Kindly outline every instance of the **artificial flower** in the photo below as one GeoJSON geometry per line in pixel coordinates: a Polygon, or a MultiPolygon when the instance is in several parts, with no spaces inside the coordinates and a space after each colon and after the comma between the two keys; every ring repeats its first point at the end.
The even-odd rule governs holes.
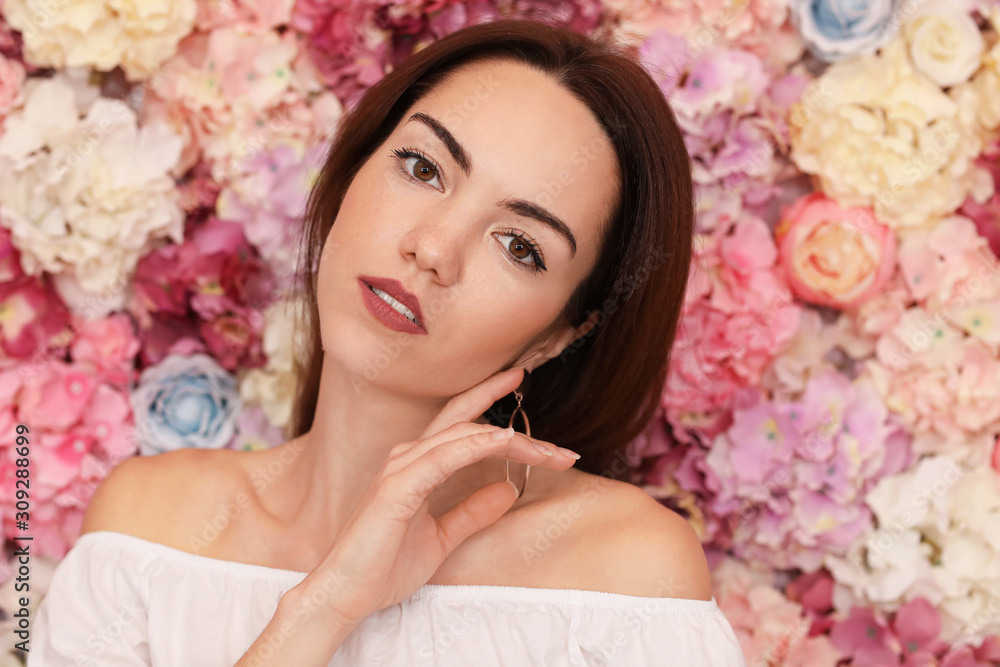
{"type": "Polygon", "coordinates": [[[911,61],[917,70],[943,88],[968,80],[979,67],[984,45],[983,37],[975,21],[961,4],[945,0],[932,0],[919,5],[902,25],[902,34],[907,46],[911,61]]]}
{"type": "Polygon", "coordinates": [[[788,21],[788,0],[693,0],[683,3],[653,3],[640,0],[605,0],[604,7],[616,14],[615,35],[626,43],[637,44],[655,32],[664,29],[683,38],[687,43],[685,50],[693,55],[725,47],[743,50],[754,54],[764,62],[769,71],[782,72],[802,56],[804,45],[793,27],[788,21]]]}
{"type": "Polygon", "coordinates": [[[146,456],[188,447],[211,449],[225,447],[235,432],[236,419],[242,408],[242,402],[236,388],[235,379],[206,354],[195,354],[188,356],[170,355],[155,366],[148,367],[141,374],[138,385],[129,396],[135,417],[141,454],[146,456]]]}
{"type": "Polygon", "coordinates": [[[775,269],[777,253],[770,230],[762,220],[747,215],[738,222],[734,220],[718,227],[711,233],[697,236],[683,311],[670,363],[670,371],[661,401],[665,407],[667,420],[675,428],[675,436],[687,443],[694,433],[709,440],[726,428],[734,394],[741,388],[756,385],[770,362],[794,334],[798,326],[801,306],[795,303],[783,278],[775,269]]]}
{"type": "Polygon", "coordinates": [[[60,5],[45,5],[26,0],[6,0],[2,8],[6,21],[23,35],[25,59],[35,65],[54,68],[89,66],[102,71],[112,70],[120,64],[130,81],[145,79],[157,71],[162,63],[175,53],[178,42],[192,30],[197,9],[195,0],[176,0],[152,3],[135,0],[112,1],[106,0],[80,0],[60,5]]]}
{"type": "Polygon", "coordinates": [[[852,383],[830,368],[811,379],[800,401],[774,404],[762,401],[735,409],[731,428],[715,440],[705,457],[706,470],[717,492],[708,504],[709,512],[725,520],[734,554],[741,559],[775,568],[797,567],[809,572],[820,567],[827,553],[844,554],[871,524],[871,514],[863,499],[876,480],[904,469],[911,457],[907,437],[866,382],[852,383]]]}
{"type": "Polygon", "coordinates": [[[48,279],[24,275],[20,262],[20,253],[12,243],[10,231],[0,225],[0,357],[11,357],[39,362],[44,360],[47,354],[63,354],[67,345],[71,315],[48,279]]]}
{"type": "Polygon", "coordinates": [[[13,518],[16,501],[15,424],[29,425],[28,436],[31,448],[33,510],[31,528],[37,555],[62,558],[79,533],[85,510],[98,484],[111,468],[135,453],[137,443],[132,439],[133,423],[126,390],[113,378],[108,382],[92,365],[51,359],[31,364],[0,362],[0,424],[8,435],[0,439],[0,494],[5,538],[19,534],[13,518]]]}
{"type": "Polygon", "coordinates": [[[278,427],[271,424],[261,406],[256,405],[243,408],[237,420],[237,429],[232,439],[225,447],[242,451],[254,451],[266,449],[279,445],[283,442],[282,430],[278,427]]]}
{"type": "Polygon", "coordinates": [[[274,271],[278,290],[284,293],[298,286],[293,282],[298,274],[296,263],[298,233],[301,229],[307,196],[318,178],[321,162],[326,150],[324,146],[316,146],[306,151],[302,145],[281,143],[268,150],[256,153],[246,165],[246,171],[221,191],[217,203],[218,218],[240,222],[248,241],[255,246],[274,271]]]}
{"type": "Polygon", "coordinates": [[[0,54],[0,124],[11,109],[23,103],[22,94],[22,88],[25,77],[24,67],[17,60],[11,60],[0,54]]]}
{"type": "Polygon", "coordinates": [[[825,637],[812,638],[808,636],[810,623],[799,604],[785,597],[774,585],[774,577],[764,571],[755,570],[735,559],[726,557],[712,570],[713,594],[739,641],[748,665],[758,665],[764,667],[835,667],[841,655],[825,637]]]}
{"type": "Polygon", "coordinates": [[[259,310],[272,301],[274,283],[268,266],[258,258],[244,236],[242,226],[238,223],[212,217],[198,225],[192,225],[189,239],[181,245],[164,246],[144,257],[137,266],[130,309],[138,321],[142,363],[152,365],[170,353],[210,352],[225,369],[234,370],[241,365],[252,368],[265,364],[260,342],[262,319],[259,310]]]}
{"type": "Polygon", "coordinates": [[[873,53],[893,36],[899,24],[892,19],[899,3],[895,0],[789,0],[791,19],[810,51],[818,58],[827,62],[833,62],[853,56],[873,53]]]}
{"type": "Polygon", "coordinates": [[[79,320],[76,324],[76,336],[71,346],[72,357],[79,363],[86,363],[91,365],[105,377],[126,387],[132,378],[132,366],[140,345],[134,333],[132,320],[126,314],[118,313],[105,318],[90,320],[79,320]]]}
{"type": "Polygon", "coordinates": [[[263,367],[248,370],[242,377],[239,388],[240,394],[246,404],[260,404],[271,424],[277,427],[285,427],[290,421],[298,374],[301,372],[295,360],[305,358],[305,336],[301,323],[301,309],[303,305],[298,299],[289,298],[280,300],[269,306],[264,313],[264,329],[262,343],[267,362],[263,367]]]}
{"type": "Polygon", "coordinates": [[[289,23],[294,0],[227,0],[223,3],[216,0],[197,0],[197,12],[195,23],[197,29],[206,32],[222,27],[238,23],[261,29],[274,29],[289,23]]]}
{"type": "Polygon", "coordinates": [[[791,124],[792,161],[803,171],[813,175],[824,193],[844,207],[872,207],[878,220],[894,229],[920,226],[955,211],[970,193],[980,202],[993,193],[985,173],[972,162],[984,148],[983,128],[976,117],[978,101],[975,88],[970,84],[952,87],[947,93],[910,65],[903,41],[898,38],[889,42],[878,55],[863,56],[834,64],[809,85],[792,112],[797,121],[791,124]]]}
{"type": "Polygon", "coordinates": [[[959,212],[963,216],[968,218],[975,223],[978,235],[986,239],[990,249],[996,257],[1000,259],[1000,140],[994,140],[977,160],[977,164],[989,173],[992,178],[994,194],[987,200],[983,202],[977,202],[972,196],[968,197],[959,212]]]}
{"type": "Polygon", "coordinates": [[[123,102],[98,96],[96,88],[76,84],[73,80],[61,75],[45,79],[31,79],[25,83],[25,104],[6,118],[6,131],[0,139],[0,219],[11,230],[13,241],[20,251],[22,268],[30,275],[65,273],[92,302],[76,299],[66,304],[72,309],[93,311],[94,304],[108,299],[118,302],[128,286],[128,277],[148,244],[162,237],[182,241],[184,215],[178,204],[175,183],[168,173],[179,157],[181,140],[161,123],[138,128],[133,111],[123,102]],[[82,96],[84,108],[76,106],[82,96]]]}
{"type": "Polygon", "coordinates": [[[210,163],[212,179],[223,185],[247,170],[247,163],[271,144],[282,142],[320,143],[333,136],[342,108],[332,93],[322,91],[314,79],[311,64],[303,59],[296,35],[290,31],[280,34],[239,24],[214,29],[209,33],[194,33],[181,42],[177,55],[165,64],[161,73],[151,80],[143,108],[143,121],[159,120],[166,123],[183,138],[184,149],[174,176],[179,176],[203,159],[210,163]]]}
{"type": "Polygon", "coordinates": [[[941,639],[956,646],[975,645],[1000,631],[1000,617],[989,609],[995,604],[995,592],[1000,584],[1000,556],[997,551],[996,517],[1000,511],[1000,478],[989,467],[978,465],[968,469],[946,455],[922,457],[913,468],[882,478],[868,494],[866,499],[878,522],[842,556],[826,555],[826,565],[835,578],[834,606],[844,613],[852,606],[873,606],[884,612],[894,611],[918,597],[923,597],[941,613],[941,639]]]}
{"type": "Polygon", "coordinates": [[[808,302],[844,309],[850,308],[866,300],[883,287],[895,268],[895,237],[891,230],[876,221],[869,209],[843,209],[820,193],[813,193],[782,212],[782,219],[775,232],[780,258],[787,275],[789,284],[796,296],[808,302]]]}

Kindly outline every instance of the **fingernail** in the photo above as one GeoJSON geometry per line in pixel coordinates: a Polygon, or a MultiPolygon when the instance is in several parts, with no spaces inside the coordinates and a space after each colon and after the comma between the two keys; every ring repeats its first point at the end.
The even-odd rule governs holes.
{"type": "Polygon", "coordinates": [[[539,443],[532,441],[532,445],[538,450],[544,454],[548,456],[553,456],[553,452],[548,448],[544,446],[539,443]]]}
{"type": "Polygon", "coordinates": [[[505,482],[509,484],[515,491],[516,495],[516,497],[520,497],[520,491],[517,486],[513,482],[509,480],[505,480],[505,482]]]}
{"type": "Polygon", "coordinates": [[[563,454],[569,457],[577,460],[581,458],[579,454],[568,449],[560,447],[556,448],[563,454]]]}
{"type": "Polygon", "coordinates": [[[494,431],[491,435],[491,439],[499,441],[512,437],[514,431],[512,427],[509,427],[498,431],[494,431]]]}

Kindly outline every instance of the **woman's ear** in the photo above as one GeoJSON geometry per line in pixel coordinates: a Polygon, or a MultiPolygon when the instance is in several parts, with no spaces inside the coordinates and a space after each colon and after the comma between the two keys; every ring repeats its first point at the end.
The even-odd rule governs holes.
{"type": "Polygon", "coordinates": [[[589,335],[595,326],[600,314],[600,310],[594,310],[584,322],[576,327],[565,327],[557,336],[553,338],[540,355],[531,359],[524,367],[529,370],[533,370],[550,359],[560,355],[564,349],[579,338],[589,335]]]}

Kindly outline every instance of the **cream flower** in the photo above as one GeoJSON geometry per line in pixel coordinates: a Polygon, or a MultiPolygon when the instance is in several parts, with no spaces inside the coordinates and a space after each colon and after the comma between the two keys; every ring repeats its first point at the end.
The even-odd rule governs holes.
{"type": "Polygon", "coordinates": [[[847,557],[827,556],[826,564],[835,578],[834,607],[846,613],[851,605],[874,606],[888,612],[920,595],[925,597],[942,612],[941,640],[960,646],[977,643],[1000,630],[1000,618],[990,607],[995,604],[995,591],[1000,591],[1000,558],[997,517],[1000,510],[1000,478],[987,466],[964,468],[945,455],[922,458],[916,466],[898,475],[883,478],[866,498],[878,521],[878,527],[856,543],[847,557]]]}
{"type": "Polygon", "coordinates": [[[176,52],[178,42],[192,30],[197,10],[196,0],[75,0],[71,2],[36,3],[31,0],[6,0],[2,8],[3,15],[12,27],[23,32],[25,61],[38,66],[61,68],[65,67],[90,66],[105,72],[121,65],[128,79],[134,81],[146,78],[156,71],[162,63],[176,52]]]}
{"type": "MultiPolygon", "coordinates": [[[[184,216],[173,179],[167,174],[179,157],[182,141],[163,124],[152,124],[138,129],[133,111],[121,101],[94,96],[81,120],[78,102],[88,96],[61,72],[52,78],[29,79],[24,86],[25,105],[7,117],[7,131],[0,140],[0,215],[21,252],[21,263],[27,274],[38,275],[44,270],[74,280],[89,296],[114,301],[126,289],[131,272],[152,241],[165,237],[182,241],[184,216]]],[[[82,309],[81,298],[72,298],[82,309]]]]}
{"type": "Polygon", "coordinates": [[[269,422],[276,427],[283,428],[289,425],[297,377],[302,373],[296,364],[296,360],[305,358],[304,328],[297,325],[302,303],[297,298],[293,297],[273,304],[264,312],[265,322],[262,344],[267,357],[267,364],[262,368],[251,369],[242,377],[239,387],[240,396],[247,405],[260,404],[269,422]]]}
{"type": "Polygon", "coordinates": [[[996,128],[1000,123],[1000,34],[1000,4],[996,4],[989,11],[983,10],[988,17],[993,29],[991,32],[982,33],[987,43],[987,50],[982,57],[982,66],[969,84],[976,92],[978,101],[977,116],[980,125],[985,129],[996,128]]]}
{"type": "Polygon", "coordinates": [[[911,60],[915,68],[940,86],[946,87],[968,80],[979,67],[984,41],[976,23],[968,13],[951,1],[937,0],[923,4],[903,26],[902,33],[907,44],[911,60]]]}
{"type": "Polygon", "coordinates": [[[871,206],[879,220],[893,228],[921,225],[956,210],[970,193],[982,194],[982,171],[972,163],[982,150],[985,139],[977,119],[978,100],[976,90],[969,84],[952,87],[946,95],[936,84],[912,68],[900,37],[887,44],[878,55],[860,57],[831,65],[819,79],[811,82],[791,113],[791,158],[802,171],[815,175],[822,190],[842,206],[871,206]]]}

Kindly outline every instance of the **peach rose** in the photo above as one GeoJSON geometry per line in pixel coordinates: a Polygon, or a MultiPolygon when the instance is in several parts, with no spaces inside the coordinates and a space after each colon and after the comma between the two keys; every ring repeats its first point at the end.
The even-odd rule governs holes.
{"type": "Polygon", "coordinates": [[[895,262],[895,236],[889,228],[877,222],[871,210],[863,208],[844,209],[821,193],[812,193],[784,209],[775,235],[779,248],[779,258],[786,272],[788,282],[796,296],[807,302],[842,309],[848,309],[865,301],[878,291],[892,274],[895,262]]]}

